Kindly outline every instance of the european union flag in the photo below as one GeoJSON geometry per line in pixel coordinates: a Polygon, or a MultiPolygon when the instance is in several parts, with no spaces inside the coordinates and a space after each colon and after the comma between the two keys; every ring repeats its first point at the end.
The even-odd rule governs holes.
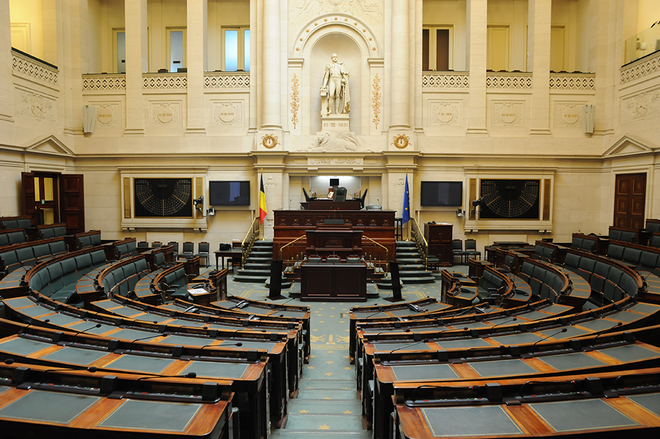
{"type": "Polygon", "coordinates": [[[406,175],[403,205],[402,224],[404,224],[410,220],[410,216],[409,193],[409,188],[407,175],[406,175]]]}

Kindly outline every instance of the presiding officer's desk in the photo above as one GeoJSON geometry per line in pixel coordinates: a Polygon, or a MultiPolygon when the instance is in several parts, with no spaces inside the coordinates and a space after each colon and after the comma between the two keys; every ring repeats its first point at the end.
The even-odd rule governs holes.
{"type": "Polygon", "coordinates": [[[367,268],[365,263],[340,263],[303,263],[301,267],[301,301],[367,301],[367,268]]]}

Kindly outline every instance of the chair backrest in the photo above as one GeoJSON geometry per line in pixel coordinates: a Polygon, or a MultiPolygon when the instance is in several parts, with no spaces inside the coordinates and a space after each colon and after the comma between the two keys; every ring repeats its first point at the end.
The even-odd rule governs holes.
{"type": "Polygon", "coordinates": [[[152,248],[158,248],[162,246],[162,242],[158,241],[153,241],[152,244],[152,248]]]}
{"type": "Polygon", "coordinates": [[[476,250],[476,240],[472,239],[466,239],[465,244],[465,249],[468,250],[476,250]]]}
{"type": "Polygon", "coordinates": [[[189,241],[183,243],[183,253],[193,253],[194,251],[194,243],[189,241]]]}
{"type": "Polygon", "coordinates": [[[149,246],[148,242],[146,241],[139,241],[137,245],[138,248],[148,248],[149,246]]]}
{"type": "Polygon", "coordinates": [[[175,253],[178,253],[179,247],[179,245],[177,241],[171,241],[167,244],[173,247],[175,253]]]}
{"type": "Polygon", "coordinates": [[[452,239],[452,249],[455,250],[462,250],[463,246],[462,240],[458,239],[454,239],[453,241],[452,239]]]}
{"type": "Polygon", "coordinates": [[[208,253],[209,251],[210,246],[208,242],[200,242],[198,245],[198,252],[201,253],[208,253]]]}

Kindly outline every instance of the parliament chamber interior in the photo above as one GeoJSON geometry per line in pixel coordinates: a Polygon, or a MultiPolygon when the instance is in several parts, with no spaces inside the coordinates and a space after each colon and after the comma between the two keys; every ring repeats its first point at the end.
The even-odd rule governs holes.
{"type": "Polygon", "coordinates": [[[375,439],[571,437],[657,438],[660,431],[660,193],[657,189],[660,124],[660,4],[649,0],[0,0],[0,239],[0,421],[1,437],[283,439],[325,437],[375,439]]]}

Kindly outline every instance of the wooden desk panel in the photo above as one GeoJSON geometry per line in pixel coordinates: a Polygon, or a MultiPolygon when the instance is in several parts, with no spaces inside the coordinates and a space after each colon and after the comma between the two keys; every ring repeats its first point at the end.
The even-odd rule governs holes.
{"type": "Polygon", "coordinates": [[[366,266],[362,264],[338,264],[334,265],[328,264],[320,264],[316,265],[308,264],[303,264],[301,268],[301,300],[316,301],[366,301],[366,266]]]}

